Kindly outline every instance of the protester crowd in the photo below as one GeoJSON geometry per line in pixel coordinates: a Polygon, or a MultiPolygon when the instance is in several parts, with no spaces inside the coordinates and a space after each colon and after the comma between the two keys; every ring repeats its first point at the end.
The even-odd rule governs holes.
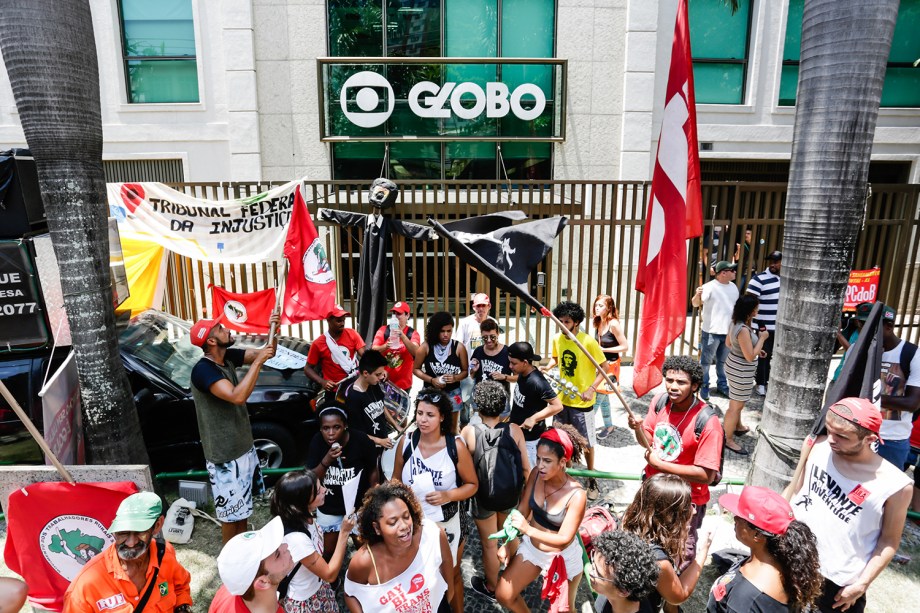
{"type": "MultiPolygon", "coordinates": [[[[233,337],[218,320],[201,320],[192,327],[191,341],[205,353],[192,372],[193,393],[224,546],[217,563],[222,584],[209,608],[212,612],[338,612],[337,593],[351,612],[463,611],[465,599],[484,597],[512,611],[529,611],[521,593],[538,577],[551,611],[573,610],[581,578],[587,576],[599,612],[678,611],[696,589],[709,589],[707,611],[863,611],[868,587],[891,560],[898,546],[913,488],[903,471],[901,434],[920,400],[920,367],[913,351],[889,331],[894,314],[885,314],[888,381],[882,412],[865,399],[847,398],[829,408],[826,435],[818,438],[789,500],[768,489],[750,486],[720,497],[719,505],[735,516],[735,536],[747,549],[711,587],[698,585],[713,537],[700,530],[710,501],[710,487],[722,479],[723,449],[745,453],[734,439],[746,432],[740,414],[755,387],[767,385],[771,335],[782,254],[774,252],[768,270],[752,278],[746,294],[738,296],[732,263],[716,263],[713,281],[698,289],[692,303],[704,310],[701,358],[669,356],[662,367],[664,391],[651,398],[646,415],[627,418],[638,442],[646,447],[643,483],[623,515],[598,525],[590,509],[599,492],[596,479],[577,480],[566,471],[576,463],[595,470],[594,446],[613,431],[606,374],[618,379],[620,357],[629,347],[612,297],[602,294],[593,301],[586,331],[584,308],[572,302],[560,302],[552,312],[567,330],[554,338],[546,362],[527,341],[504,345],[487,294],[472,296],[474,314],[457,322],[449,312],[434,312],[421,333],[409,327],[410,305],[399,301],[369,347],[344,321],[350,314],[338,306],[327,315],[327,331],[311,345],[304,372],[325,391],[318,407],[319,427],[302,469],[283,475],[271,493],[271,522],[250,531],[253,499],[264,490],[245,405],[261,366],[275,353],[273,347],[244,351],[232,348],[233,337]],[[481,573],[469,581],[476,596],[465,596],[460,564],[467,538],[476,529],[482,543],[481,573]],[[731,399],[724,421],[709,402],[709,365],[716,365],[718,390],[731,399]],[[413,376],[423,385],[409,405],[413,376]],[[235,366],[251,365],[241,380],[235,366]]],[[[109,530],[116,542],[84,566],[65,596],[65,611],[190,610],[189,573],[177,562],[173,546],[160,540],[163,507],[157,495],[143,492],[124,499],[109,530]]]]}

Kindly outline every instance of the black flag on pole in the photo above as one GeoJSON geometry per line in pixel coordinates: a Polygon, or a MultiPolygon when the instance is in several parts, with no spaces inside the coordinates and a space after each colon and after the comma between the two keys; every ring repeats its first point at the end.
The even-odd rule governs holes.
{"type": "Polygon", "coordinates": [[[428,221],[437,233],[448,241],[450,249],[462,261],[484,274],[498,287],[520,298],[535,309],[542,309],[543,305],[529,293],[528,279],[533,270],[552,248],[555,237],[562,231],[568,220],[564,217],[558,216],[506,227],[512,218],[522,219],[522,213],[516,211],[509,213],[500,213],[470,218],[442,225],[430,217],[428,221]]]}
{"type": "Polygon", "coordinates": [[[846,360],[836,381],[832,383],[827,392],[824,405],[813,426],[811,435],[813,439],[826,433],[825,419],[828,408],[843,398],[854,397],[870,399],[876,406],[880,406],[881,386],[880,382],[881,366],[881,356],[883,352],[883,337],[882,316],[885,305],[880,302],[876,302],[862,328],[855,344],[849,350],[846,360]]]}

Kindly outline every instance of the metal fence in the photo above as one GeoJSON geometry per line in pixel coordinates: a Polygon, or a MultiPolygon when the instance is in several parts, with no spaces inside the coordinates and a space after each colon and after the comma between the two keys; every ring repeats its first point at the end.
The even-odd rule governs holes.
{"type": "MultiPolygon", "coordinates": [[[[580,303],[588,312],[596,294],[610,294],[616,300],[624,330],[632,346],[626,361],[634,354],[641,299],[634,287],[649,184],[641,182],[589,181],[523,181],[512,184],[483,181],[418,181],[401,183],[400,203],[387,213],[400,219],[424,224],[428,216],[444,221],[518,208],[532,218],[565,215],[570,221],[548,256],[531,277],[532,294],[549,307],[564,299],[580,303]]],[[[703,188],[704,235],[688,243],[687,328],[669,351],[685,353],[695,348],[699,334],[699,315],[688,303],[695,286],[709,279],[708,266],[717,259],[739,260],[738,284],[742,284],[763,267],[763,258],[772,250],[781,249],[786,185],[773,183],[704,182],[703,188]]],[[[487,280],[446,251],[445,241],[419,241],[393,235],[390,253],[393,273],[381,289],[391,301],[405,300],[413,305],[418,330],[431,313],[444,309],[463,317],[471,312],[468,297],[479,290],[492,295],[493,314],[505,330],[506,342],[529,339],[543,356],[555,331],[551,323],[517,299],[491,288],[487,280]]],[[[860,234],[853,268],[881,267],[881,300],[898,307],[902,337],[917,343],[920,329],[916,316],[920,300],[919,185],[876,185],[867,204],[867,219],[860,234]]],[[[210,283],[237,293],[278,286],[283,269],[282,260],[239,265],[217,265],[173,255],[169,258],[164,309],[189,321],[210,313],[210,283]]],[[[340,303],[353,312],[355,305],[354,281],[358,274],[364,229],[341,227],[315,219],[318,207],[369,213],[365,183],[320,181],[305,183],[305,199],[336,270],[340,303]]],[[[181,183],[172,186],[198,198],[223,199],[253,195],[278,183],[181,183]]],[[[311,340],[322,332],[320,321],[292,327],[284,332],[311,340]]]]}

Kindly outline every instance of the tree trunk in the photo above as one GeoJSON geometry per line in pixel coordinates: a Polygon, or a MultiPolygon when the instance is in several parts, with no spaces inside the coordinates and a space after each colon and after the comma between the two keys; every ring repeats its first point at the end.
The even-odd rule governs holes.
{"type": "Polygon", "coordinates": [[[88,0],[0,0],[0,45],[26,138],[33,154],[55,253],[60,267],[63,292],[71,330],[81,388],[86,446],[90,462],[100,464],[148,462],[128,380],[120,359],[115,331],[110,273],[105,181],[102,163],[102,133],[97,62],[92,20],[88,0]]]}
{"type": "Polygon", "coordinates": [[[898,0],[805,0],[800,69],[797,94],[794,138],[787,198],[775,358],[761,426],[762,434],[755,451],[750,483],[780,491],[790,480],[802,441],[810,429],[822,405],[835,333],[838,327],[857,236],[865,215],[868,170],[885,72],[898,10],[898,0]]]}

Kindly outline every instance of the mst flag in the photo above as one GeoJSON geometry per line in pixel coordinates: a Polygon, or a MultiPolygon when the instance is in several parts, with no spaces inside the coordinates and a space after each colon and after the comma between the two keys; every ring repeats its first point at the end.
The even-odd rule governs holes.
{"type": "Polygon", "coordinates": [[[636,289],[645,295],[639,328],[633,383],[636,394],[641,397],[661,382],[660,370],[666,348],[685,328],[686,315],[687,257],[686,239],[701,235],[702,218],[695,108],[688,22],[687,0],[679,0],[664,110],[648,209],[641,247],[636,289]]]}
{"type": "Polygon", "coordinates": [[[121,482],[68,484],[63,482],[35,483],[10,492],[7,508],[7,537],[4,552],[4,561],[11,570],[24,578],[29,587],[29,601],[33,606],[54,611],[62,611],[64,592],[85,564],[115,541],[107,531],[122,500],[139,490],[133,482],[121,482]]]}
{"type": "Polygon", "coordinates": [[[486,275],[496,286],[520,298],[536,309],[542,309],[543,305],[529,293],[527,282],[532,271],[551,249],[555,238],[567,224],[567,218],[555,217],[533,221],[508,227],[512,220],[526,217],[520,212],[514,211],[470,218],[442,225],[429,217],[428,221],[438,234],[448,240],[450,249],[460,260],[486,275]]]}
{"type": "Polygon", "coordinates": [[[319,237],[301,193],[300,185],[295,188],[293,211],[286,241],[284,247],[284,257],[289,261],[289,270],[285,287],[281,324],[296,324],[304,321],[324,319],[335,304],[336,286],[335,278],[324,247],[319,237]]]}
{"type": "Polygon", "coordinates": [[[276,303],[276,292],[274,288],[248,293],[236,293],[228,291],[221,287],[211,285],[212,295],[212,318],[216,318],[222,314],[222,322],[225,327],[237,331],[258,334],[267,333],[269,329],[269,320],[276,303]]]}
{"type": "Polygon", "coordinates": [[[883,328],[882,323],[885,306],[882,302],[876,302],[861,330],[855,344],[846,352],[844,364],[836,381],[832,383],[826,394],[824,405],[813,426],[810,436],[813,441],[816,437],[826,434],[825,419],[828,408],[843,398],[858,397],[869,399],[880,409],[881,383],[881,358],[883,351],[883,328]]]}

